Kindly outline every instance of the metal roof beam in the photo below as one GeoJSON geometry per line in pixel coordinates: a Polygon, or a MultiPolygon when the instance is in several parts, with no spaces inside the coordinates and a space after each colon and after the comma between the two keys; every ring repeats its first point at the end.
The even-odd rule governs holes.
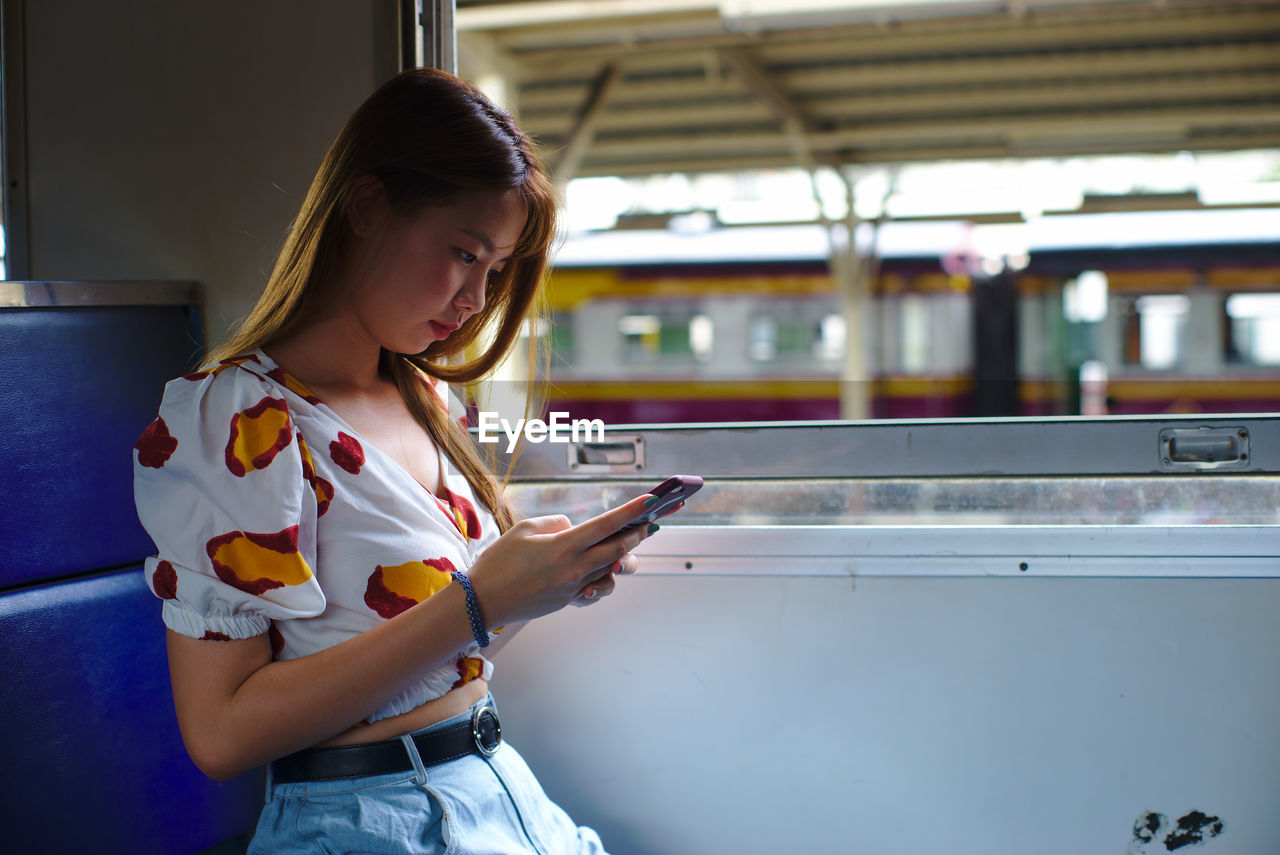
{"type": "Polygon", "coordinates": [[[577,172],[591,144],[602,113],[612,91],[621,75],[621,63],[612,62],[605,65],[595,79],[577,116],[572,130],[553,171],[554,180],[561,185],[566,184],[577,172]]]}
{"type": "Polygon", "coordinates": [[[498,3],[467,7],[457,10],[456,25],[459,30],[496,30],[533,27],[591,20],[596,21],[706,11],[719,11],[720,0],[544,0],[544,2],[524,2],[498,3]]]}
{"type": "Polygon", "coordinates": [[[711,27],[712,20],[699,27],[664,28],[650,33],[637,26],[610,30],[591,20],[553,29],[493,31],[496,39],[531,65],[545,69],[597,64],[603,58],[615,58],[620,47],[628,50],[629,68],[640,70],[652,66],[665,66],[674,59],[717,47],[752,46],[766,62],[801,62],[818,54],[840,51],[866,61],[900,56],[945,57],[961,52],[968,55],[1005,50],[1032,52],[1066,48],[1100,48],[1108,45],[1227,41],[1273,37],[1280,29],[1280,9],[1273,5],[1259,8],[1180,9],[1176,7],[1117,10],[1109,15],[1104,8],[1089,16],[1012,18],[1003,17],[905,23],[889,31],[875,26],[835,27],[812,30],[765,30],[734,33],[711,27]]]}
{"type": "Polygon", "coordinates": [[[765,68],[744,50],[740,48],[725,48],[719,52],[745,80],[749,88],[757,94],[781,123],[783,132],[797,161],[806,169],[813,171],[818,165],[809,136],[812,129],[811,124],[796,106],[792,99],[781,89],[765,68]]]}
{"type": "MultiPolygon", "coordinates": [[[[809,133],[808,140],[816,152],[863,147],[969,141],[999,144],[1011,140],[1095,138],[1119,142],[1126,138],[1139,143],[1155,137],[1183,136],[1194,130],[1240,127],[1280,127],[1280,107],[1270,104],[1181,109],[1127,109],[1119,113],[1075,112],[1027,117],[990,117],[958,118],[945,124],[931,121],[883,122],[809,133]]],[[[639,140],[611,140],[598,143],[600,156],[623,159],[724,152],[727,143],[722,132],[682,134],[662,134],[639,140]]],[[[778,134],[758,132],[734,135],[732,149],[738,153],[776,152],[783,145],[778,134]]]]}
{"type": "MultiPolygon", "coordinates": [[[[1000,115],[1013,118],[1082,109],[1096,115],[1109,108],[1126,109],[1134,104],[1198,110],[1215,99],[1266,101],[1280,93],[1280,69],[1264,73],[1192,76],[1181,78],[1083,83],[1071,86],[1060,83],[852,96],[838,95],[804,100],[811,118],[805,132],[818,120],[841,124],[853,119],[865,123],[917,120],[943,116],[963,118],[1000,115]]],[[[610,102],[610,109],[600,117],[596,130],[599,134],[715,131],[719,127],[758,128],[776,116],[763,104],[740,95],[722,98],[713,103],[684,103],[675,99],[668,105],[627,106],[623,96],[627,90],[619,86],[610,102]]],[[[564,111],[522,102],[525,117],[536,123],[541,138],[568,137],[574,120],[564,111]]]]}
{"type": "MultiPolygon", "coordinates": [[[[1172,49],[1074,52],[966,60],[884,62],[873,66],[837,65],[816,52],[810,59],[823,62],[822,68],[795,68],[771,73],[778,86],[794,94],[793,99],[807,104],[811,98],[834,99],[842,97],[896,98],[916,94],[910,91],[930,89],[940,95],[982,90],[982,86],[1009,92],[1031,85],[1114,85],[1162,78],[1179,82],[1202,79],[1206,75],[1231,73],[1268,76],[1280,67],[1276,59],[1279,39],[1270,43],[1223,46],[1181,47],[1172,49]]],[[[620,107],[639,102],[674,104],[695,99],[719,99],[747,91],[735,78],[709,79],[703,72],[700,57],[697,64],[669,66],[669,71],[682,71],[682,76],[651,80],[629,78],[617,93],[615,104],[620,107]]],[[[542,78],[540,86],[529,91],[523,102],[531,110],[562,111],[580,99],[580,81],[542,78]]],[[[627,68],[636,71],[629,56],[627,68]]]]}

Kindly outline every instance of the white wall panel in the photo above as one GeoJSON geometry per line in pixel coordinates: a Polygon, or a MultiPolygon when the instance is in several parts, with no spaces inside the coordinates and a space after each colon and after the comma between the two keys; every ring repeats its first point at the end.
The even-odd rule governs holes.
{"type": "Polygon", "coordinates": [[[614,855],[695,855],[864,852],[879,855],[1038,853],[1042,855],[1161,852],[1178,819],[1199,811],[1222,822],[1221,833],[1202,827],[1204,853],[1262,853],[1276,849],[1274,806],[1280,787],[1280,629],[1277,580],[1072,578],[869,578],[793,576],[782,562],[769,577],[639,575],[622,581],[615,595],[590,609],[571,609],[527,627],[500,656],[494,686],[507,735],[525,755],[548,789],[580,822],[597,826],[614,855]],[[1151,814],[1165,819],[1150,843],[1136,838],[1134,828],[1151,814]]]}

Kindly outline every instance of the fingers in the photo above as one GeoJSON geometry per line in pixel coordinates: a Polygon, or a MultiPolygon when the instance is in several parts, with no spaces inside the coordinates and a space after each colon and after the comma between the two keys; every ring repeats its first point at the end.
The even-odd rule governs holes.
{"type": "Polygon", "coordinates": [[[591,546],[608,538],[633,519],[642,514],[646,510],[644,502],[652,497],[646,493],[588,520],[578,525],[576,535],[581,537],[584,546],[591,546]]]}
{"type": "Polygon", "coordinates": [[[589,605],[602,599],[613,593],[616,587],[616,582],[613,572],[606,572],[605,574],[585,585],[573,602],[579,606],[589,605]]]}
{"type": "Polygon", "coordinates": [[[590,604],[610,595],[616,587],[616,583],[612,574],[607,574],[601,578],[586,585],[575,599],[575,603],[582,605],[590,604]]]}
{"type": "MultiPolygon", "coordinates": [[[[488,576],[493,576],[496,585],[506,578],[506,589],[512,591],[506,612],[500,610],[506,622],[540,616],[563,607],[568,602],[584,606],[610,595],[615,588],[615,575],[635,573],[638,561],[631,552],[656,526],[644,525],[625,531],[619,531],[647,510],[644,503],[654,497],[643,494],[575,526],[563,515],[533,517],[516,524],[485,551],[481,558],[499,568],[483,574],[472,574],[472,584],[480,583],[488,576]]],[[[489,593],[489,598],[500,597],[503,587],[498,587],[499,593],[489,593]]]]}
{"type": "Polygon", "coordinates": [[[572,522],[568,517],[562,514],[551,515],[528,518],[517,524],[531,529],[533,534],[552,534],[567,530],[572,527],[572,522]]]}
{"type": "Polygon", "coordinates": [[[573,602],[576,606],[585,606],[597,602],[613,593],[616,587],[616,575],[631,575],[637,571],[639,561],[635,555],[628,553],[611,565],[606,572],[585,585],[573,602]]]}
{"type": "Polygon", "coordinates": [[[611,536],[582,553],[590,566],[602,568],[612,568],[625,559],[649,534],[651,529],[657,529],[656,525],[650,524],[611,536]]]}

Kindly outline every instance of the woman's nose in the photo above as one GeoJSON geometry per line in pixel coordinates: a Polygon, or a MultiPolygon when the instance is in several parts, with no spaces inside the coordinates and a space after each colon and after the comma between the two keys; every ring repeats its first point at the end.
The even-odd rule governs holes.
{"type": "Polygon", "coordinates": [[[488,272],[484,270],[478,270],[468,276],[462,288],[455,298],[455,304],[458,309],[473,315],[480,312],[485,304],[488,272]]]}

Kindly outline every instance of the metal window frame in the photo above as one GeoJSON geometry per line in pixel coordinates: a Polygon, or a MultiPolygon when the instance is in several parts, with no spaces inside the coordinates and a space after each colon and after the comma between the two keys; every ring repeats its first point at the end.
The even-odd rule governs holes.
{"type": "MultiPolygon", "coordinates": [[[[406,21],[416,19],[421,25],[421,53],[423,66],[439,69],[457,75],[456,0],[402,0],[402,7],[407,10],[403,17],[406,21]]],[[[409,59],[417,46],[411,44],[410,27],[405,25],[402,40],[406,57],[404,68],[415,67],[417,58],[409,59]]]]}
{"type": "Polygon", "coordinates": [[[0,309],[21,308],[69,308],[159,305],[174,305],[198,307],[200,303],[200,289],[198,283],[189,281],[0,281],[0,309]]]}
{"type": "Polygon", "coordinates": [[[1280,473],[1280,414],[1224,414],[1212,415],[1023,418],[853,422],[792,422],[615,426],[604,429],[604,444],[641,441],[645,450],[642,462],[602,468],[572,465],[591,456],[589,443],[528,442],[513,455],[506,452],[506,442],[479,446],[482,452],[494,452],[500,472],[514,459],[511,481],[570,480],[660,480],[674,473],[696,474],[709,479],[1002,477],[1111,475],[1195,477],[1200,470],[1179,471],[1162,463],[1162,438],[1169,430],[1244,430],[1249,438],[1249,459],[1230,469],[1207,467],[1202,471],[1243,476],[1280,473]]]}
{"type": "Polygon", "coordinates": [[[6,279],[25,279],[31,275],[27,160],[27,129],[25,63],[25,0],[1,0],[0,5],[0,61],[2,65],[3,85],[0,91],[0,126],[3,138],[4,180],[2,195],[6,279]]]}
{"type": "MultiPolygon", "coordinates": [[[[594,466],[574,465],[575,457],[591,456],[581,445],[529,444],[514,465],[513,490],[529,504],[568,502],[581,511],[598,512],[673,473],[697,474],[714,483],[760,481],[761,507],[741,507],[741,524],[688,524],[678,519],[636,548],[643,574],[674,576],[833,577],[858,577],[1055,578],[1280,578],[1280,527],[1263,514],[1260,524],[1243,524],[1226,510],[1223,522],[1175,524],[1122,523],[1006,524],[765,524],[771,484],[789,480],[826,481],[834,491],[849,480],[970,479],[976,483],[1033,478],[1051,481],[1103,476],[1138,484],[1154,478],[1197,487],[1205,477],[1261,479],[1272,484],[1280,470],[1280,415],[1223,415],[1215,416],[940,420],[920,422],[857,422],[655,426],[624,426],[605,431],[604,444],[642,448],[636,463],[616,462],[594,466]],[[1211,463],[1200,469],[1172,469],[1161,460],[1170,431],[1190,432],[1204,429],[1245,433],[1249,458],[1231,470],[1211,463]]],[[[565,508],[524,507],[534,515],[565,508]]]]}
{"type": "Polygon", "coordinates": [[[1102,526],[788,526],[746,525],[742,526],[670,526],[635,549],[645,575],[815,577],[879,577],[1156,578],[1280,578],[1280,525],[1102,526]]]}

